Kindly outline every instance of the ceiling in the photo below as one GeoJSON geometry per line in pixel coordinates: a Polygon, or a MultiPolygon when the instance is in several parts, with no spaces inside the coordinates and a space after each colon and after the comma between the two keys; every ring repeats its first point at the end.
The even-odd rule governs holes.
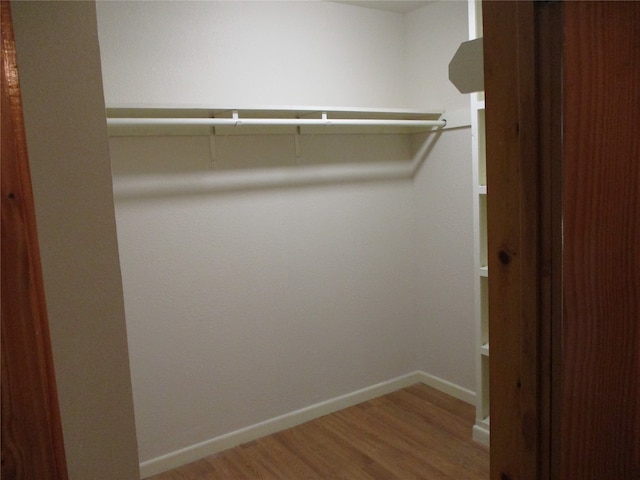
{"type": "Polygon", "coordinates": [[[390,11],[398,13],[406,13],[422,7],[434,0],[414,0],[410,1],[406,0],[338,0],[337,3],[340,3],[369,8],[390,11]]]}

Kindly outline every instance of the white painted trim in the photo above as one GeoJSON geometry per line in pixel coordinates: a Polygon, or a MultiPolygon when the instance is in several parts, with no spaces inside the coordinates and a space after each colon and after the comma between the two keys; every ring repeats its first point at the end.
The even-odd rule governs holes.
{"type": "Polygon", "coordinates": [[[472,433],[473,440],[484,445],[489,446],[490,444],[490,432],[488,428],[482,425],[477,424],[473,426],[472,433]]]}
{"type": "Polygon", "coordinates": [[[476,397],[475,392],[448,381],[422,371],[417,372],[415,372],[419,378],[419,382],[436,389],[453,397],[463,401],[474,406],[476,397]]]}
{"type": "Polygon", "coordinates": [[[140,468],[140,474],[143,479],[178,467],[216,453],[277,432],[372,399],[418,383],[423,383],[468,403],[473,404],[475,400],[475,394],[469,390],[437,377],[421,371],[416,371],[411,373],[306,407],[214,438],[167,454],[141,463],[140,468]]]}

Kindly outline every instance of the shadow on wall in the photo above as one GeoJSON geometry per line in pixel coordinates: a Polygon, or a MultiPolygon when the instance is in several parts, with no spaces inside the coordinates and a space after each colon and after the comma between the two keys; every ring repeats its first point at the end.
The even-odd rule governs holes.
{"type": "Polygon", "coordinates": [[[291,187],[309,185],[394,180],[410,180],[427,158],[443,132],[439,130],[434,132],[409,135],[290,135],[160,136],[110,137],[110,147],[115,193],[119,200],[173,196],[197,195],[228,191],[291,187]]]}
{"type": "Polygon", "coordinates": [[[412,157],[410,142],[398,135],[278,135],[250,135],[111,137],[110,141],[114,174],[120,175],[220,170],[230,170],[329,164],[410,161],[412,157]]]}

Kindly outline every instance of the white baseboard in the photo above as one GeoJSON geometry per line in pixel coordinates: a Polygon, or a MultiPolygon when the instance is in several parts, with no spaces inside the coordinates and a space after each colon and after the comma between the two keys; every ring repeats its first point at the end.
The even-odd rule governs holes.
{"type": "Polygon", "coordinates": [[[489,429],[485,426],[477,424],[473,426],[472,433],[472,438],[477,442],[489,446],[490,442],[490,433],[489,429]]]}
{"type": "Polygon", "coordinates": [[[395,391],[417,383],[425,384],[473,405],[476,393],[442,379],[421,371],[417,371],[303,408],[208,440],[141,463],[140,468],[140,474],[143,479],[186,464],[216,453],[323,416],[395,391]]]}
{"type": "Polygon", "coordinates": [[[414,372],[418,377],[419,382],[434,388],[453,397],[473,405],[475,404],[475,392],[448,381],[422,371],[414,372]]]}

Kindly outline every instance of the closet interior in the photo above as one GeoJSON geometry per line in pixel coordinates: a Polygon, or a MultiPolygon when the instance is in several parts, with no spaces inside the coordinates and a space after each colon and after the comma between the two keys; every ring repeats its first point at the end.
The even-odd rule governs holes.
{"type": "Polygon", "coordinates": [[[420,380],[477,406],[478,419],[473,438],[488,443],[488,332],[486,326],[486,244],[482,235],[486,189],[482,166],[482,94],[461,95],[448,80],[448,64],[461,42],[477,35],[480,22],[476,2],[274,2],[270,1],[144,2],[97,2],[97,13],[133,389],[141,469],[144,477],[420,380]]]}

